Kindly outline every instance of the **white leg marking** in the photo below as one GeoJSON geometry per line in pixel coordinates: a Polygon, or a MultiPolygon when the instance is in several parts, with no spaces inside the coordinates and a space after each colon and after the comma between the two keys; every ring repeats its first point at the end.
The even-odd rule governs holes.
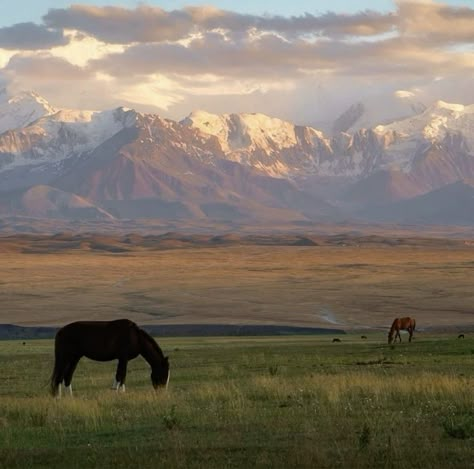
{"type": "Polygon", "coordinates": [[[120,387],[121,391],[124,392],[125,392],[125,384],[122,384],[120,387]]]}
{"type": "Polygon", "coordinates": [[[65,390],[68,390],[71,397],[73,395],[72,388],[72,384],[68,385],[70,386],[65,386],[65,390]]]}
{"type": "Polygon", "coordinates": [[[114,382],[112,386],[112,389],[117,390],[119,389],[120,385],[120,383],[114,379],[114,382]]]}
{"type": "Polygon", "coordinates": [[[168,370],[168,374],[166,383],[165,388],[166,390],[168,387],[168,386],[170,378],[170,370],[168,370]]]}

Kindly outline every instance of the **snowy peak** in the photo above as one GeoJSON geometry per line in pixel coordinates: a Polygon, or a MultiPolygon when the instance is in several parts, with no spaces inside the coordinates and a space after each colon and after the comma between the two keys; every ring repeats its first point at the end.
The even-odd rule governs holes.
{"type": "Polygon", "coordinates": [[[467,107],[461,104],[449,103],[441,100],[437,100],[433,105],[428,108],[429,112],[433,112],[439,110],[443,110],[457,112],[463,112],[466,108],[467,107]]]}
{"type": "Polygon", "coordinates": [[[269,176],[283,178],[314,171],[320,159],[332,153],[330,140],[326,138],[322,132],[311,127],[297,126],[286,121],[259,113],[228,114],[218,115],[208,113],[204,111],[195,111],[180,123],[186,126],[199,130],[200,134],[215,137],[226,159],[251,167],[269,176]]]}
{"type": "Polygon", "coordinates": [[[402,138],[413,140],[423,140],[431,142],[442,142],[448,135],[457,134],[461,134],[471,147],[474,149],[474,105],[467,106],[460,104],[447,103],[443,101],[436,101],[422,113],[412,117],[394,122],[387,125],[379,125],[374,129],[378,134],[388,132],[394,132],[402,138]]]}
{"type": "Polygon", "coordinates": [[[34,92],[22,92],[11,96],[5,88],[0,91],[0,134],[4,133],[5,131],[24,127],[44,116],[53,114],[57,111],[43,98],[34,92]]]}
{"type": "Polygon", "coordinates": [[[193,112],[187,117],[181,121],[183,125],[197,129],[207,135],[211,135],[217,137],[223,151],[227,152],[229,151],[228,138],[228,131],[227,120],[224,114],[223,116],[209,113],[205,111],[200,110],[193,112]]]}
{"type": "Polygon", "coordinates": [[[182,121],[183,124],[197,129],[204,133],[217,137],[223,151],[227,153],[242,150],[262,150],[268,154],[277,149],[289,148],[295,145],[297,141],[294,124],[259,113],[227,114],[217,115],[202,111],[195,111],[182,121]]]}
{"type": "Polygon", "coordinates": [[[136,125],[140,115],[132,110],[124,108],[118,108],[113,110],[101,111],[87,111],[61,110],[49,115],[41,117],[26,127],[8,131],[0,135],[0,168],[11,169],[22,165],[50,163],[54,161],[59,161],[91,151],[117,133],[124,129],[136,125]]]}

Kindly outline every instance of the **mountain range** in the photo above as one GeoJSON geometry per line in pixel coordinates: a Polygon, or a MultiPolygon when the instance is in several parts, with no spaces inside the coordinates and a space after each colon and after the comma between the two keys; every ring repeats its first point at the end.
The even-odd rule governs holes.
{"type": "Polygon", "coordinates": [[[214,114],[197,110],[179,122],[121,107],[113,110],[97,111],[56,109],[33,91],[12,95],[3,89],[0,93],[0,216],[102,220],[151,218],[176,221],[193,219],[210,221],[269,224],[283,221],[294,223],[354,220],[419,224],[474,224],[474,105],[467,106],[439,101],[426,106],[408,92],[396,92],[391,109],[381,109],[372,102],[354,104],[334,122],[330,134],[309,126],[301,126],[262,114],[214,114]]]}

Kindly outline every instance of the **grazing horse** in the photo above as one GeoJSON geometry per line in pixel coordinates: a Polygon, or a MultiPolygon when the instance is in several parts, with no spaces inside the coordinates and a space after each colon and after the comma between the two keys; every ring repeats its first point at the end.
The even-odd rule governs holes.
{"type": "Polygon", "coordinates": [[[462,333],[458,335],[458,339],[464,339],[464,333],[463,335],[462,333]]]}
{"type": "Polygon", "coordinates": [[[400,330],[407,330],[409,333],[409,342],[411,342],[414,330],[416,326],[416,322],[414,318],[406,317],[401,318],[396,318],[393,322],[388,335],[388,343],[390,344],[396,341],[397,337],[399,338],[399,342],[401,342],[400,330]],[[395,337],[393,336],[395,332],[395,337]]]}
{"type": "Polygon", "coordinates": [[[112,321],[85,321],[73,322],[59,329],[55,338],[55,361],[50,383],[52,396],[61,396],[61,382],[72,393],[71,383],[73,374],[79,361],[84,356],[95,361],[110,361],[118,358],[118,362],[113,389],[125,391],[125,381],[128,361],[133,359],[140,355],[148,362],[151,368],[151,380],[154,388],[168,385],[170,375],[168,357],[165,357],[162,351],[154,339],[146,332],[129,319],[120,319],[112,321]]]}
{"type": "Polygon", "coordinates": [[[332,342],[334,343],[335,342],[340,342],[342,341],[338,338],[333,338],[332,342]]]}

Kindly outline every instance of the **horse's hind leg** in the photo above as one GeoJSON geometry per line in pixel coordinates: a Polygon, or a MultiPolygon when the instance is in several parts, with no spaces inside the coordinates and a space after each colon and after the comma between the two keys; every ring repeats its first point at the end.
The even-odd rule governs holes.
{"type": "Polygon", "coordinates": [[[413,328],[411,328],[408,330],[409,334],[409,342],[413,341],[412,340],[413,332],[413,328]]]}
{"type": "Polygon", "coordinates": [[[69,361],[64,373],[64,381],[65,389],[68,389],[71,396],[72,396],[72,385],[71,383],[74,372],[81,357],[76,357],[74,358],[73,358],[69,361]]]}
{"type": "Polygon", "coordinates": [[[61,397],[61,384],[64,379],[64,375],[68,362],[63,357],[56,356],[55,361],[54,367],[53,374],[51,378],[51,392],[54,397],[61,397]]]}
{"type": "Polygon", "coordinates": [[[125,389],[125,379],[126,377],[128,360],[126,359],[119,359],[117,368],[116,372],[115,381],[112,387],[114,389],[118,391],[120,388],[124,393],[125,389]]]}

